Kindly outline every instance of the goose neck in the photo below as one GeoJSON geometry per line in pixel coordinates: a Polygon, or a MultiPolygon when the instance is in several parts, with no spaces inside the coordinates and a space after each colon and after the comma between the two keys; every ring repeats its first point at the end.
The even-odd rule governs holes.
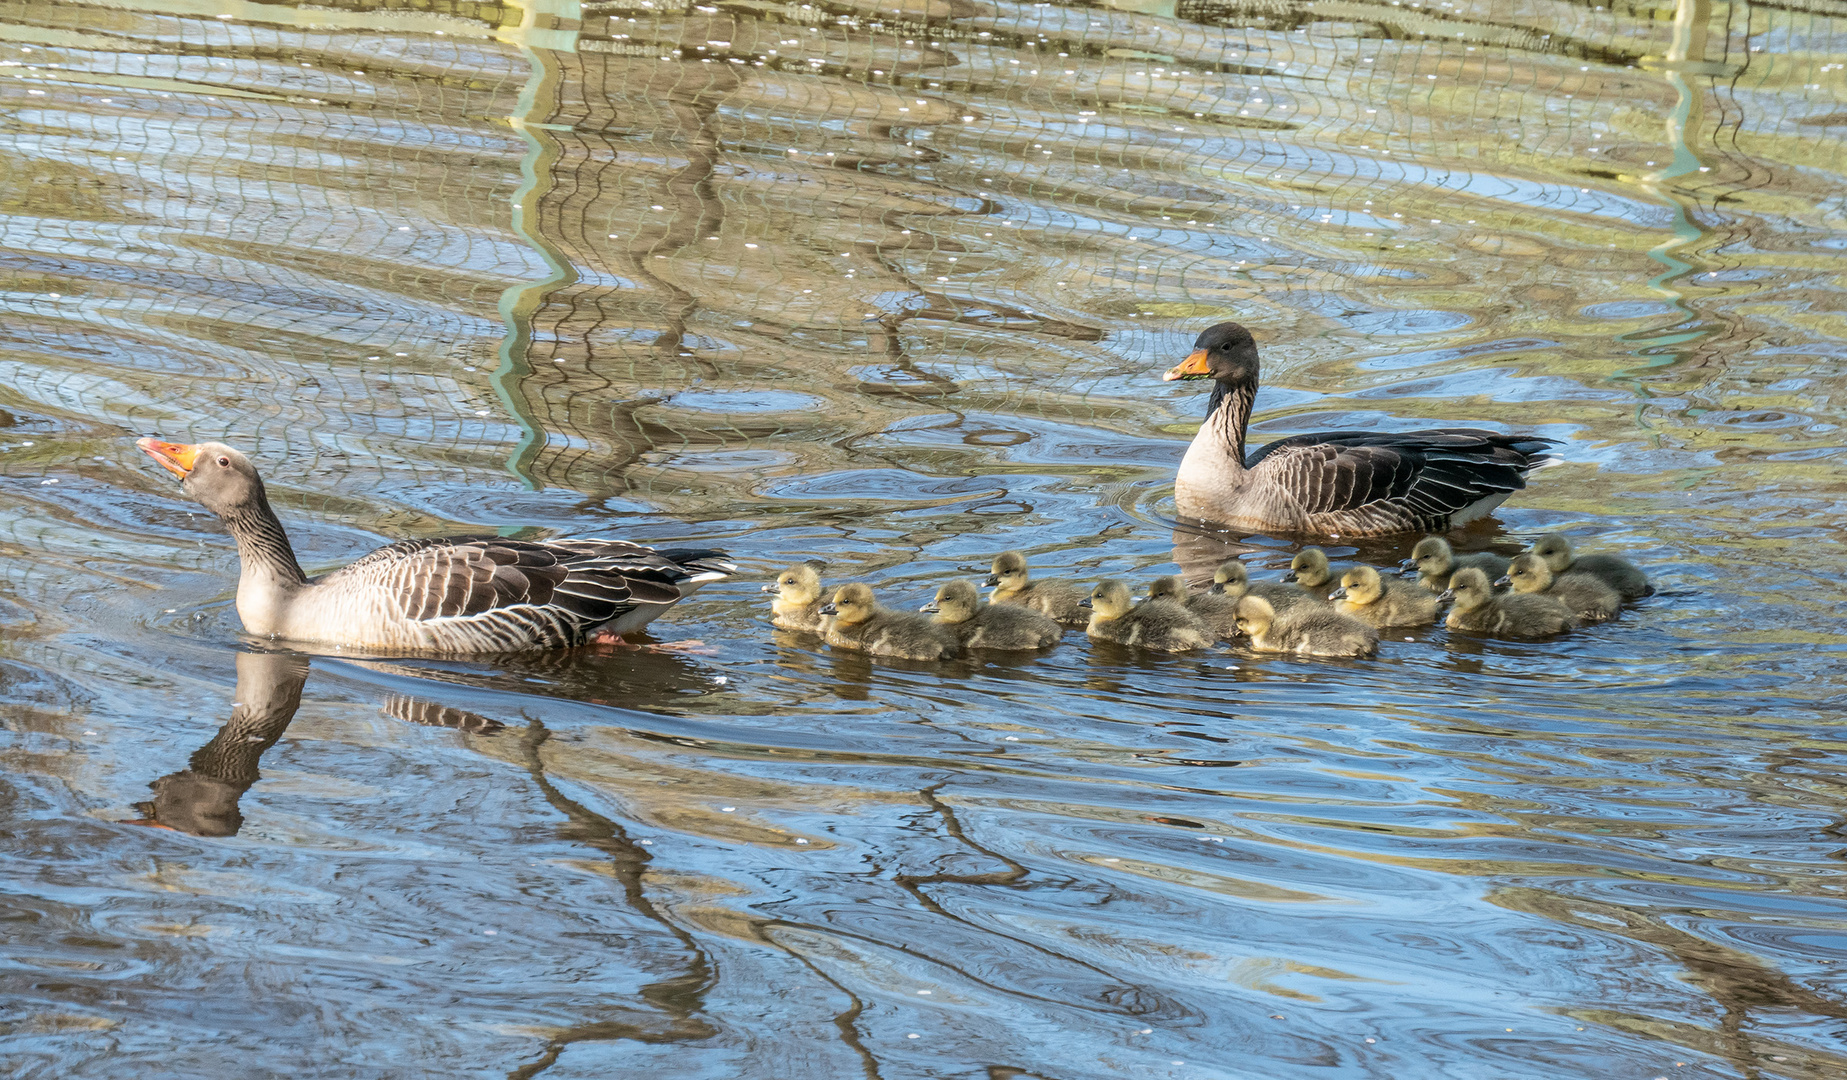
{"type": "Polygon", "coordinates": [[[303,585],[308,581],[297,561],[283,527],[270,506],[264,493],[259,490],[255,498],[220,515],[237,543],[244,580],[272,582],[287,587],[303,585]]]}
{"type": "Polygon", "coordinates": [[[1243,467],[1245,445],[1248,425],[1257,388],[1254,383],[1234,384],[1215,381],[1210,399],[1206,418],[1201,432],[1222,448],[1238,469],[1243,467]]]}

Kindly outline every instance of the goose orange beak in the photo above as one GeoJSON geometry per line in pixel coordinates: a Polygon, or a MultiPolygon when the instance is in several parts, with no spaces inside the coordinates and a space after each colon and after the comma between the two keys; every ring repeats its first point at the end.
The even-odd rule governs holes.
{"type": "Polygon", "coordinates": [[[1208,353],[1202,349],[1193,351],[1184,361],[1165,372],[1162,381],[1171,381],[1209,377],[1208,353]]]}
{"type": "Polygon", "coordinates": [[[150,438],[142,438],[137,441],[136,445],[155,459],[161,466],[181,479],[185,479],[194,468],[198,451],[197,446],[164,442],[150,438]]]}

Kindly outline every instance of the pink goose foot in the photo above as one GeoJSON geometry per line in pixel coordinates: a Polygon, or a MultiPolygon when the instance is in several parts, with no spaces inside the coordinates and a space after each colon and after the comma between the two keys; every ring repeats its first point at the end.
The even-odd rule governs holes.
{"type": "Polygon", "coordinates": [[[620,633],[603,629],[586,638],[586,644],[592,646],[607,647],[623,650],[706,655],[716,655],[717,650],[696,639],[643,645],[627,642],[620,633]]]}

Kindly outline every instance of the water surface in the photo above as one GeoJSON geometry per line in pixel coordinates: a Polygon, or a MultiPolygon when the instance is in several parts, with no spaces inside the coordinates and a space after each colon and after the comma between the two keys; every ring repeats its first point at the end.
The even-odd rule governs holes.
{"type": "MultiPolygon", "coordinates": [[[[1842,495],[1847,9],[1831,0],[1603,6],[1566,2],[796,3],[22,3],[0,18],[0,735],[5,803],[4,1060],[16,1076],[1361,1077],[1819,1077],[1847,1071],[1842,495]],[[1463,542],[1509,549],[1550,528],[1646,564],[1663,591],[1614,623],[1541,644],[1415,631],[1368,663],[1146,655],[1068,642],[1045,656],[930,666],[872,661],[769,630],[760,581],[806,557],[904,607],[1010,546],[1048,575],[1147,577],[1241,552],[1261,577],[1288,564],[1285,538],[1195,538],[1172,527],[1171,472],[1205,405],[1196,387],[1158,381],[1202,326],[1226,317],[1252,325],[1265,350],[1256,439],[1324,428],[1474,423],[1558,438],[1564,459],[1463,542]],[[258,461],[306,566],[328,569],[398,536],[493,532],[723,543],[748,567],[656,626],[705,653],[549,655],[503,662],[303,657],[240,637],[228,537],[131,445],[137,435],[232,441],[258,461]]],[[[1395,561],[1409,541],[1332,548],[1336,557],[1395,561]]]]}

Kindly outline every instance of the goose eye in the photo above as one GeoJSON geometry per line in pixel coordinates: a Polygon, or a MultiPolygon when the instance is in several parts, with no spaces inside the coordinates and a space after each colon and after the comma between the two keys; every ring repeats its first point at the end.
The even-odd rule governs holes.
{"type": "Polygon", "coordinates": [[[221,456],[217,460],[217,464],[223,468],[229,468],[231,463],[227,456],[221,456]]]}

